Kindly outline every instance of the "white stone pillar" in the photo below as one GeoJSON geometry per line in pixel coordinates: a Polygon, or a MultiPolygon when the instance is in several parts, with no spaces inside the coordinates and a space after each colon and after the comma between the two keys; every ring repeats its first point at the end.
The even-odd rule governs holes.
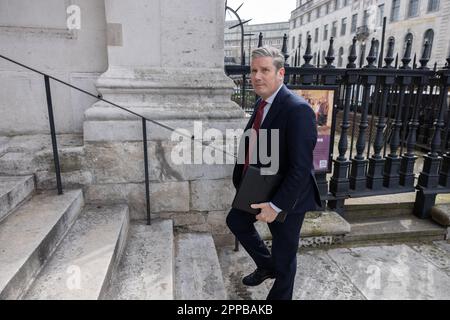
{"type": "MultiPolygon", "coordinates": [[[[188,1],[178,0],[165,1],[161,0],[136,0],[128,2],[117,0],[105,0],[108,35],[108,69],[98,80],[97,87],[105,98],[153,119],[173,119],[230,118],[243,117],[243,112],[230,100],[232,81],[224,75],[223,64],[224,0],[192,0],[188,1]]],[[[133,115],[128,115],[119,110],[112,110],[103,103],[98,103],[85,114],[88,120],[136,119],[133,115]]]]}
{"type": "MultiPolygon", "coordinates": [[[[108,35],[108,70],[98,79],[97,86],[104,98],[145,116],[175,128],[185,128],[193,131],[194,121],[202,121],[203,130],[214,128],[222,130],[244,128],[245,122],[244,113],[238,105],[231,101],[233,83],[224,73],[224,0],[135,0],[127,2],[120,0],[105,0],[108,35]]],[[[216,230],[225,231],[225,214],[229,210],[234,192],[231,182],[232,164],[217,164],[173,165],[170,155],[174,142],[170,140],[171,132],[148,122],[151,192],[151,212],[160,216],[173,218],[176,226],[191,226],[193,230],[209,231],[212,225],[216,230]]],[[[121,202],[125,199],[129,203],[132,218],[145,218],[144,176],[141,120],[135,116],[101,102],[96,102],[85,114],[84,133],[87,161],[93,176],[94,184],[87,189],[87,200],[98,202],[121,202]]]]}

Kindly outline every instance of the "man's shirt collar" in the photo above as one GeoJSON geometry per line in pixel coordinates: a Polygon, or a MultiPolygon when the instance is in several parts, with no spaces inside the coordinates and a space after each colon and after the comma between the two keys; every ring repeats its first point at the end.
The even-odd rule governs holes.
{"type": "Polygon", "coordinates": [[[269,98],[265,100],[268,104],[272,104],[276,96],[284,84],[282,83],[279,87],[269,98]]]}

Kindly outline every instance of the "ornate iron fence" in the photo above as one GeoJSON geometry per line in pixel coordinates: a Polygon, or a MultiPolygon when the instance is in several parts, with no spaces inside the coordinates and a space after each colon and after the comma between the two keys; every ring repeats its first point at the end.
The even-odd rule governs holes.
{"type": "MultiPolygon", "coordinates": [[[[344,215],[344,201],[349,198],[410,192],[417,192],[413,213],[422,218],[428,217],[430,208],[434,205],[437,193],[450,193],[450,157],[449,116],[450,56],[443,69],[437,70],[435,63],[433,70],[428,67],[430,46],[426,42],[419,60],[420,66],[416,65],[416,55],[411,67],[411,43],[408,41],[399,61],[399,54],[394,56],[394,37],[387,40],[386,56],[383,60],[384,43],[382,43],[377,66],[377,41],[372,38],[370,51],[365,59],[367,63],[357,69],[356,38],[353,39],[346,68],[336,68],[333,63],[335,59],[332,37],[325,58],[326,63],[320,67],[312,64],[311,43],[311,36],[309,36],[303,57],[304,63],[300,65],[300,53],[296,51],[294,59],[294,66],[285,65],[286,73],[285,83],[289,86],[337,86],[338,98],[334,110],[336,122],[333,127],[337,134],[333,135],[336,139],[338,154],[332,158],[333,166],[327,177],[327,172],[315,172],[324,205],[344,215]],[[423,166],[415,171],[420,150],[427,152],[423,157],[423,166]]],[[[229,75],[248,75],[250,70],[249,65],[226,65],[225,72],[229,75]]],[[[286,47],[287,38],[285,34],[283,48],[286,62],[288,58],[286,47]]],[[[318,62],[321,55],[316,55],[318,62]]]]}

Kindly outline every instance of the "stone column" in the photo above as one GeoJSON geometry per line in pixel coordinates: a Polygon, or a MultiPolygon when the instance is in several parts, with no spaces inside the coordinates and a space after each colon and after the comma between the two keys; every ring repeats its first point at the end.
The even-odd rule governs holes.
{"type": "MultiPolygon", "coordinates": [[[[175,128],[184,128],[194,132],[194,121],[202,121],[203,131],[209,128],[216,128],[221,130],[243,128],[246,120],[243,111],[230,99],[233,86],[232,82],[224,73],[223,52],[224,15],[224,0],[170,0],[137,0],[129,2],[118,0],[105,0],[108,35],[108,69],[97,81],[98,91],[107,99],[137,113],[175,128]]],[[[88,188],[88,201],[119,201],[128,200],[133,218],[145,218],[144,173],[141,119],[136,116],[98,101],[85,113],[84,136],[88,161],[95,183],[88,188]]],[[[216,217],[229,209],[233,194],[231,182],[232,165],[174,165],[170,157],[173,145],[170,131],[148,122],[151,192],[151,212],[164,217],[174,217],[175,225],[195,225],[195,229],[206,229],[208,216],[216,217]]]]}

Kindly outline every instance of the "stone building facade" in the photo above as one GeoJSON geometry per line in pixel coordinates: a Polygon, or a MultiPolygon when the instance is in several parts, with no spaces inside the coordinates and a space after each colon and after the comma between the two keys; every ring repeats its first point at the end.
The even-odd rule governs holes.
{"type": "MultiPolygon", "coordinates": [[[[357,56],[367,55],[372,37],[381,42],[383,17],[387,17],[386,28],[386,40],[393,35],[395,39],[395,51],[402,55],[407,39],[412,39],[412,54],[417,53],[417,64],[422,52],[423,44],[428,40],[432,45],[429,67],[437,62],[438,67],[442,67],[450,49],[450,1],[444,0],[298,0],[296,9],[291,12],[289,37],[291,42],[290,51],[292,61],[294,52],[300,45],[301,54],[303,55],[308,35],[312,37],[313,62],[322,66],[325,62],[324,57],[328,49],[330,37],[334,37],[335,65],[342,67],[347,63],[347,58],[353,37],[357,36],[357,56]]],[[[361,63],[366,64],[365,60],[361,63]]]]}
{"type": "MultiPolygon", "coordinates": [[[[283,35],[289,33],[289,22],[275,22],[277,23],[254,24],[244,24],[244,32],[249,35],[244,37],[244,51],[248,63],[249,52],[253,49],[257,47],[260,33],[263,33],[263,45],[269,45],[281,49],[283,42],[283,35]]],[[[224,38],[225,42],[224,46],[225,56],[228,61],[233,61],[239,64],[241,63],[241,32],[239,27],[231,29],[229,28],[237,24],[238,20],[231,20],[225,22],[224,38]]]]}

